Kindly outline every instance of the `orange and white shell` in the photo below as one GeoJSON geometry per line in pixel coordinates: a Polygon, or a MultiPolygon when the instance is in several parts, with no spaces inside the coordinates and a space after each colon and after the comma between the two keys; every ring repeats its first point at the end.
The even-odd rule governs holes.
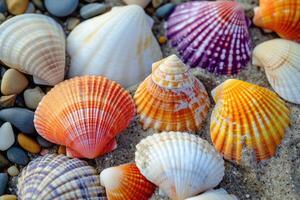
{"type": "Polygon", "coordinates": [[[238,198],[234,195],[228,194],[227,191],[222,188],[214,190],[210,190],[206,192],[195,197],[192,197],[185,200],[238,200],[238,198]]]}
{"type": "Polygon", "coordinates": [[[300,83],[299,85],[300,77],[300,44],[295,42],[283,39],[274,39],[263,43],[259,45],[254,49],[253,56],[253,64],[264,68],[269,82],[275,91],[284,99],[288,101],[293,103],[300,104],[300,83]]]}
{"type": "Polygon", "coordinates": [[[144,129],[152,128],[159,131],[196,131],[200,129],[204,120],[206,119],[210,104],[208,95],[202,83],[192,75],[185,64],[175,55],[172,55],[164,59],[153,64],[152,69],[152,74],[145,79],[139,86],[134,96],[137,107],[137,111],[144,129]]]}
{"type": "Polygon", "coordinates": [[[9,67],[14,68],[24,73],[33,75],[35,82],[39,84],[54,85],[60,82],[64,79],[65,69],[65,35],[61,26],[54,20],[46,15],[36,14],[23,14],[11,18],[3,23],[0,27],[0,60],[9,67]]]}
{"type": "Polygon", "coordinates": [[[111,151],[116,148],[115,136],[124,130],[128,126],[134,115],[135,111],[135,106],[133,100],[128,92],[115,82],[100,76],[84,76],[70,79],[63,82],[55,86],[41,101],[35,113],[34,123],[37,131],[42,137],[54,143],[66,146],[68,155],[75,157],[94,158],[111,151]]]}
{"type": "Polygon", "coordinates": [[[244,146],[254,150],[256,159],[260,161],[269,158],[275,154],[277,146],[281,143],[285,133],[285,129],[289,126],[289,110],[281,99],[273,92],[263,87],[242,81],[233,79],[228,79],[212,91],[212,95],[216,103],[216,104],[212,112],[210,128],[212,142],[214,143],[216,149],[222,153],[226,159],[233,160],[239,163],[242,159],[243,155],[244,146]]]}
{"type": "Polygon", "coordinates": [[[254,8],[255,15],[253,21],[255,25],[264,28],[264,29],[276,32],[280,37],[291,40],[300,41],[300,0],[259,0],[259,7],[254,8]]]}
{"type": "Polygon", "coordinates": [[[156,188],[154,184],[150,182],[141,174],[139,170],[134,163],[124,164],[119,166],[113,167],[108,168],[102,171],[100,175],[101,185],[105,187],[108,200],[146,200],[150,199],[154,192],[155,188],[156,188]]]}

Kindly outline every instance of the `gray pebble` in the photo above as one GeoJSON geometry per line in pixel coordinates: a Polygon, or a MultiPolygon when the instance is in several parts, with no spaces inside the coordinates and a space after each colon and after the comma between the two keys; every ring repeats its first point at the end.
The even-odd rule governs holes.
{"type": "Polygon", "coordinates": [[[58,17],[62,17],[70,15],[77,7],[79,2],[79,0],[45,0],[44,2],[47,9],[51,14],[58,17]]]}
{"type": "MultiPolygon", "coordinates": [[[[0,12],[0,23],[3,23],[4,22],[6,18],[4,14],[0,12]]],[[[1,78],[2,76],[2,69],[1,71],[1,78]]],[[[2,66],[2,68],[3,68],[3,67],[2,66]]],[[[4,70],[4,72],[5,72],[5,71],[4,70]]]]}
{"type": "Polygon", "coordinates": [[[84,6],[80,9],[80,16],[85,19],[87,19],[104,13],[110,9],[111,8],[107,5],[99,3],[90,3],[92,4],[88,4],[84,6]]]}
{"type": "Polygon", "coordinates": [[[72,30],[80,23],[80,19],[72,17],[70,18],[68,18],[66,22],[67,26],[67,30],[71,31],[72,30]]]}
{"type": "Polygon", "coordinates": [[[38,135],[36,139],[37,139],[38,144],[45,148],[49,148],[53,146],[53,143],[50,142],[45,139],[39,135],[38,135]]]}
{"type": "Polygon", "coordinates": [[[20,165],[27,165],[29,161],[29,158],[25,152],[21,149],[17,147],[14,147],[10,148],[7,152],[7,158],[13,163],[20,165]]]}
{"type": "Polygon", "coordinates": [[[5,0],[0,0],[0,13],[5,13],[7,10],[7,8],[5,0]]]}
{"type": "Polygon", "coordinates": [[[35,8],[33,3],[29,3],[26,11],[24,12],[27,13],[34,13],[35,12],[35,8]]]}
{"type": "Polygon", "coordinates": [[[0,195],[3,195],[5,193],[8,181],[8,177],[7,173],[0,173],[0,195]]]}
{"type": "Polygon", "coordinates": [[[8,167],[9,166],[9,162],[1,153],[0,155],[0,170],[4,170],[3,169],[8,167]]]}
{"type": "Polygon", "coordinates": [[[176,5],[172,3],[167,3],[169,4],[166,4],[157,9],[156,14],[157,17],[160,18],[167,18],[171,13],[175,7],[176,5]]]}
{"type": "Polygon", "coordinates": [[[39,9],[41,10],[45,10],[43,3],[43,0],[31,0],[34,5],[39,9]]]}

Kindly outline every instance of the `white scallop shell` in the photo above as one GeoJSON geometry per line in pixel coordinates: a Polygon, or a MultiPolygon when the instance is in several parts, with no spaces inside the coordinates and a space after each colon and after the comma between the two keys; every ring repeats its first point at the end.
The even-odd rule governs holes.
{"type": "Polygon", "coordinates": [[[129,6],[115,7],[109,12],[103,15],[98,16],[84,22],[79,25],[72,31],[67,40],[67,49],[68,53],[71,57],[71,66],[69,72],[69,77],[84,75],[102,75],[120,83],[126,87],[133,85],[143,80],[151,71],[151,64],[163,57],[159,46],[151,30],[153,20],[145,14],[144,10],[140,6],[134,5],[129,6]]]}
{"type": "Polygon", "coordinates": [[[172,199],[181,200],[195,195],[207,190],[211,189],[220,183],[224,174],[224,162],[222,158],[208,142],[194,135],[180,132],[164,132],[159,134],[155,134],[144,139],[136,146],[135,160],[138,168],[147,179],[155,184],[172,199]]]}
{"type": "Polygon", "coordinates": [[[9,67],[17,69],[20,71],[34,76],[34,78],[39,80],[39,82],[48,85],[54,85],[63,80],[65,71],[65,35],[60,25],[50,17],[39,14],[25,14],[16,16],[4,22],[0,27],[0,60],[9,67]]]}
{"type": "Polygon", "coordinates": [[[126,4],[130,5],[131,4],[135,4],[140,6],[144,8],[145,7],[149,4],[151,0],[123,0],[126,4]]]}
{"type": "Polygon", "coordinates": [[[237,200],[239,199],[235,196],[227,193],[227,191],[222,188],[214,190],[210,190],[206,192],[195,197],[189,198],[185,200],[237,200]]]}

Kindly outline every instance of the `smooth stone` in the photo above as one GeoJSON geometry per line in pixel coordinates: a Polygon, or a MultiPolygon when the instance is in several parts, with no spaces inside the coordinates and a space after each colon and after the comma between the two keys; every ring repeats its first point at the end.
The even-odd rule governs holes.
{"type": "Polygon", "coordinates": [[[31,153],[36,154],[40,152],[41,150],[41,146],[33,139],[28,136],[24,135],[26,134],[20,133],[19,133],[17,137],[18,142],[21,147],[25,150],[31,153]]]}
{"type": "Polygon", "coordinates": [[[174,9],[176,5],[172,3],[167,3],[169,4],[166,4],[158,8],[156,12],[156,16],[159,18],[167,18],[171,13],[174,9]]]}
{"type": "Polygon", "coordinates": [[[53,146],[53,143],[50,142],[45,139],[39,135],[38,135],[36,139],[38,140],[36,141],[40,144],[39,145],[45,148],[49,148],[53,146]]]}
{"type": "Polygon", "coordinates": [[[111,8],[107,5],[99,3],[90,3],[92,4],[88,4],[84,6],[80,9],[80,15],[82,18],[87,19],[104,13],[110,9],[111,8]]]}
{"type": "Polygon", "coordinates": [[[20,165],[27,165],[29,161],[29,158],[26,152],[21,149],[17,147],[14,147],[10,148],[7,152],[7,156],[8,160],[12,162],[13,163],[20,165]]]}
{"type": "Polygon", "coordinates": [[[26,107],[33,109],[35,109],[37,108],[39,103],[45,95],[43,91],[38,87],[36,87],[32,89],[27,89],[25,90],[23,96],[24,94],[24,99],[26,107]]]}
{"type": "Polygon", "coordinates": [[[9,12],[12,14],[16,15],[23,14],[26,10],[28,6],[29,2],[29,0],[6,0],[7,7],[9,12]]]}
{"type": "Polygon", "coordinates": [[[9,162],[1,153],[0,155],[0,170],[4,170],[3,169],[8,167],[9,166],[9,162]]]}
{"type": "Polygon", "coordinates": [[[43,2],[43,0],[31,0],[34,5],[39,9],[41,10],[45,10],[43,2]]]}
{"type": "Polygon", "coordinates": [[[13,165],[14,166],[12,166],[7,169],[7,173],[11,176],[17,176],[20,172],[17,167],[13,165]]]}
{"type": "Polygon", "coordinates": [[[66,22],[67,28],[67,30],[71,31],[72,30],[80,23],[80,19],[72,17],[70,18],[68,18],[66,22]]]}
{"type": "Polygon", "coordinates": [[[66,147],[61,145],[62,146],[59,146],[58,150],[58,154],[62,154],[65,155],[66,153],[66,147]]]}
{"type": "Polygon", "coordinates": [[[60,17],[68,16],[69,15],[77,8],[79,1],[80,0],[44,0],[45,6],[49,12],[55,16],[60,17]]]}
{"type": "Polygon", "coordinates": [[[15,195],[2,195],[1,197],[0,195],[0,200],[17,200],[17,196],[15,195]]]}
{"type": "Polygon", "coordinates": [[[23,74],[18,71],[14,69],[8,69],[4,74],[2,79],[1,86],[1,90],[2,94],[6,95],[17,94],[21,93],[28,85],[28,83],[29,83],[27,79],[23,74]]]}
{"type": "Polygon", "coordinates": [[[15,105],[17,95],[13,94],[11,95],[5,96],[1,96],[0,99],[0,107],[5,108],[14,106],[14,103],[15,105]]]}
{"type": "Polygon", "coordinates": [[[7,185],[8,181],[8,177],[7,173],[0,173],[0,195],[3,195],[6,190],[7,185]]]}
{"type": "Polygon", "coordinates": [[[0,0],[0,13],[5,13],[7,10],[7,8],[5,0],[0,0]]]}
{"type": "Polygon", "coordinates": [[[0,110],[0,120],[6,121],[9,122],[22,132],[25,133],[29,134],[33,134],[36,133],[36,132],[33,121],[34,117],[34,112],[31,111],[27,109],[21,108],[6,108],[8,109],[4,109],[0,110]]]}
{"type": "MultiPolygon", "coordinates": [[[[0,74],[1,72],[1,77],[3,77],[4,73],[5,75],[6,69],[3,67],[1,67],[0,74]]],[[[4,22],[5,20],[5,18],[4,14],[0,13],[0,21],[2,19],[1,16],[3,16],[4,18],[4,22]]]]}
{"type": "Polygon", "coordinates": [[[5,122],[0,128],[0,149],[1,151],[5,151],[11,147],[14,144],[15,140],[13,129],[10,123],[9,122],[5,122]]]}
{"type": "Polygon", "coordinates": [[[29,4],[25,12],[26,13],[34,13],[35,11],[35,7],[33,3],[29,3],[29,4]]]}
{"type": "Polygon", "coordinates": [[[152,4],[154,8],[156,8],[160,6],[164,1],[165,0],[152,0],[152,4]]]}
{"type": "Polygon", "coordinates": [[[140,6],[144,8],[149,4],[151,0],[123,0],[123,2],[124,2],[128,5],[135,4],[140,6]]]}
{"type": "MultiPolygon", "coordinates": [[[[5,15],[2,13],[0,13],[0,24],[4,22],[6,19],[5,15]]],[[[2,69],[1,71],[1,78],[2,76],[2,69]]],[[[0,68],[3,69],[5,68],[0,68]]]]}

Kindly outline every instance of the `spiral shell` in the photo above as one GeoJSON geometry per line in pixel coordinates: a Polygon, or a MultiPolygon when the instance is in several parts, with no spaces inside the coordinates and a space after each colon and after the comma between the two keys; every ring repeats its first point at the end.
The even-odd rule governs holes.
{"type": "Polygon", "coordinates": [[[198,196],[186,199],[187,200],[238,200],[238,198],[236,196],[228,194],[227,191],[221,188],[220,189],[212,190],[210,190],[198,196]]]}

